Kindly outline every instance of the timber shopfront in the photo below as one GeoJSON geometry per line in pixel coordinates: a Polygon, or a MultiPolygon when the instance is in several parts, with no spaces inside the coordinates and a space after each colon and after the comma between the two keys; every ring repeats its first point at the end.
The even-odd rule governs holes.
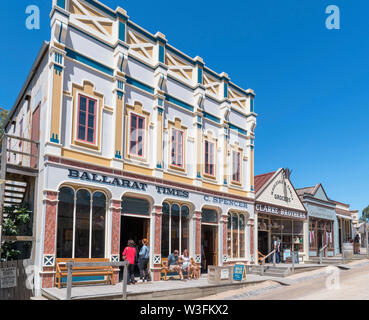
{"type": "MultiPolygon", "coordinates": [[[[247,263],[253,262],[253,227],[254,205],[251,199],[219,193],[203,189],[160,180],[84,164],[74,161],[60,159],[49,157],[45,171],[48,188],[44,193],[46,197],[45,210],[48,214],[45,226],[45,249],[42,261],[49,261],[49,266],[43,265],[43,288],[52,286],[55,258],[108,258],[112,261],[119,261],[123,250],[130,238],[137,243],[144,238],[150,239],[150,269],[154,280],[160,280],[161,259],[166,257],[176,249],[182,252],[186,248],[206,272],[208,265],[221,265],[240,261],[247,263]]],[[[118,269],[114,278],[118,280],[118,269]]]]}
{"type": "Polygon", "coordinates": [[[307,227],[307,217],[305,209],[298,196],[289,178],[290,173],[288,169],[280,169],[275,172],[255,176],[256,196],[255,215],[258,227],[258,244],[259,258],[265,256],[273,250],[273,238],[279,239],[281,246],[280,258],[282,262],[291,262],[292,256],[292,252],[298,253],[294,261],[303,261],[304,256],[306,255],[304,247],[305,240],[304,231],[307,227]]]}
{"type": "Polygon", "coordinates": [[[309,253],[309,257],[318,257],[321,249],[323,249],[323,256],[333,256],[339,252],[338,230],[338,226],[335,208],[336,208],[335,202],[329,199],[320,183],[315,186],[299,189],[297,191],[306,208],[308,213],[309,227],[308,233],[309,253]]]}

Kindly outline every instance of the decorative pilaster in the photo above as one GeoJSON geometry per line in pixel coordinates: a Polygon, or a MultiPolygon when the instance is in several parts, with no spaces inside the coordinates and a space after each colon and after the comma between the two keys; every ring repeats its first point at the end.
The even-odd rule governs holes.
{"type": "Polygon", "coordinates": [[[153,271],[153,279],[154,281],[158,281],[160,280],[161,268],[161,245],[162,217],[162,206],[160,205],[156,205],[155,204],[153,213],[154,217],[154,236],[155,234],[153,250],[152,264],[154,267],[152,271],[153,271]]]}
{"type": "Polygon", "coordinates": [[[202,213],[201,211],[194,211],[193,218],[194,216],[195,224],[195,256],[196,256],[200,255],[201,258],[201,229],[202,213]]]}
{"type": "MultiPolygon", "coordinates": [[[[44,256],[43,263],[43,272],[50,272],[54,271],[54,264],[50,264],[51,258],[56,256],[56,233],[58,199],[58,192],[50,191],[44,191],[45,199],[44,197],[45,215],[44,241],[43,256],[44,256]]],[[[54,273],[44,274],[42,278],[42,288],[49,288],[53,287],[54,273]]]]}
{"type": "Polygon", "coordinates": [[[253,236],[254,242],[254,246],[253,244],[254,252],[254,263],[257,264],[258,264],[258,229],[258,214],[255,209],[254,218],[254,238],[253,236]]]}
{"type": "Polygon", "coordinates": [[[254,259],[254,263],[255,261],[255,252],[254,243],[255,245],[254,239],[254,235],[255,231],[254,228],[255,226],[254,221],[253,219],[249,219],[248,224],[249,228],[250,242],[249,250],[250,254],[250,260],[252,260],[251,258],[253,255],[254,259]]]}
{"type": "MultiPolygon", "coordinates": [[[[121,256],[120,249],[120,241],[121,219],[121,201],[119,200],[111,200],[111,208],[110,206],[111,211],[112,223],[111,246],[111,260],[115,260],[118,255],[118,260],[119,261],[121,256]]],[[[118,283],[119,279],[119,270],[114,271],[114,283],[118,283]]]]}
{"type": "MultiPolygon", "coordinates": [[[[49,65],[51,73],[50,76],[50,80],[52,84],[51,89],[51,106],[50,122],[49,142],[60,145],[62,104],[63,94],[63,88],[64,66],[66,53],[65,48],[65,42],[68,25],[68,17],[58,14],[52,15],[51,24],[51,35],[49,65]]],[[[65,1],[58,1],[55,4],[64,9],[66,5],[65,1]]]]}
{"type": "Polygon", "coordinates": [[[227,214],[223,214],[221,217],[220,223],[222,224],[222,243],[223,241],[222,261],[223,263],[227,262],[228,258],[227,243],[227,234],[228,220],[228,216],[227,214]]]}

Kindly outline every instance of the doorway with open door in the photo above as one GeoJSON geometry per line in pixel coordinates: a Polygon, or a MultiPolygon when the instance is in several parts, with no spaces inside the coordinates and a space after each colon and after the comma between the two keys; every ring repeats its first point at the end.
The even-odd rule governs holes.
{"type": "Polygon", "coordinates": [[[208,266],[218,266],[218,215],[216,210],[210,209],[203,209],[202,212],[201,237],[201,273],[207,273],[208,269],[208,266]]]}
{"type": "MultiPolygon", "coordinates": [[[[146,239],[150,242],[150,203],[145,199],[136,198],[130,197],[123,197],[122,200],[121,232],[120,237],[120,250],[121,260],[123,260],[122,253],[127,244],[129,240],[133,240],[135,244],[136,250],[136,254],[135,277],[139,277],[139,269],[137,264],[138,258],[138,253],[142,246],[141,239],[146,239]]],[[[120,275],[120,279],[122,279],[122,269],[120,275]]],[[[148,269],[149,271],[149,264],[148,269]]]]}

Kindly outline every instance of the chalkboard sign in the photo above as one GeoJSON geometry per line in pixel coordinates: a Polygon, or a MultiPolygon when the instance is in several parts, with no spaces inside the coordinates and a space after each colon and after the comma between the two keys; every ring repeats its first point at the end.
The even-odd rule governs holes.
{"type": "Polygon", "coordinates": [[[233,272],[233,280],[238,281],[242,281],[244,278],[246,281],[246,266],[243,264],[235,264],[233,272]]]}
{"type": "Polygon", "coordinates": [[[0,288],[9,288],[16,287],[16,268],[14,267],[10,267],[12,268],[4,268],[0,269],[0,288]]]}

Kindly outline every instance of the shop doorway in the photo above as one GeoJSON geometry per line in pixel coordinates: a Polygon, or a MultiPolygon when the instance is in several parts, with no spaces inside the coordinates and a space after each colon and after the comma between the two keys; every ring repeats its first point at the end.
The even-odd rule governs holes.
{"type": "Polygon", "coordinates": [[[202,264],[202,272],[207,273],[208,266],[211,265],[217,266],[218,256],[217,252],[218,250],[217,241],[218,243],[217,230],[217,226],[207,225],[202,224],[201,229],[201,246],[202,246],[201,250],[202,260],[201,258],[202,264]]]}
{"type": "Polygon", "coordinates": [[[322,230],[318,230],[317,233],[317,245],[318,249],[317,253],[319,256],[320,250],[323,246],[324,232],[322,230]]]}
{"type": "MultiPolygon", "coordinates": [[[[141,247],[140,241],[145,238],[150,242],[150,219],[146,218],[143,218],[127,216],[122,215],[121,220],[121,225],[120,248],[120,255],[122,260],[122,253],[124,249],[127,245],[128,240],[134,240],[136,246],[136,250],[139,251],[141,247]]],[[[139,270],[137,264],[135,267],[135,276],[139,278],[139,270]]],[[[138,259],[138,254],[137,257],[138,259]]]]}
{"type": "Polygon", "coordinates": [[[268,238],[268,232],[266,231],[259,231],[258,234],[258,251],[264,256],[268,254],[270,250],[269,251],[268,238]]]}

